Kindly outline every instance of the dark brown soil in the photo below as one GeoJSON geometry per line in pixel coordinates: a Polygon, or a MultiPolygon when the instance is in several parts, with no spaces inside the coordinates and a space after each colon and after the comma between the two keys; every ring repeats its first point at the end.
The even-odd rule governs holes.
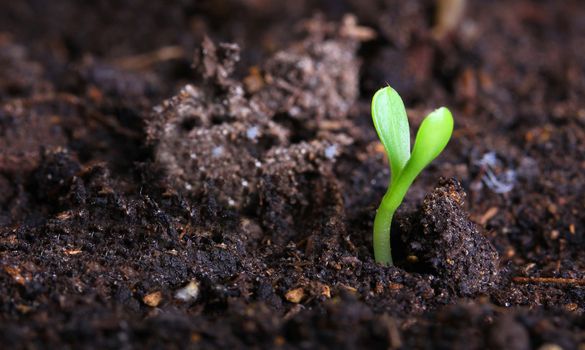
{"type": "Polygon", "coordinates": [[[585,349],[585,36],[585,4],[581,1],[467,1],[460,18],[456,1],[240,1],[122,1],[80,2],[60,0],[48,2],[30,1],[0,2],[0,344],[6,348],[184,348],[585,349]],[[374,214],[390,174],[372,125],[368,107],[374,90],[389,82],[405,99],[413,129],[431,109],[444,104],[452,109],[456,125],[452,140],[442,155],[417,179],[396,216],[392,236],[396,267],[381,267],[372,260],[371,235],[374,214]]]}

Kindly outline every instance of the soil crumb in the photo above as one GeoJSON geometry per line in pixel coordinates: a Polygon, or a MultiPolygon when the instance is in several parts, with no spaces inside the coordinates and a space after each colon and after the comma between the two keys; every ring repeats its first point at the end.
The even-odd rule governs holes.
{"type": "Polygon", "coordinates": [[[411,256],[428,269],[450,288],[460,295],[465,296],[471,296],[480,293],[487,293],[497,284],[499,275],[498,265],[499,257],[497,252],[486,237],[481,234],[475,224],[469,220],[469,216],[464,208],[465,193],[459,183],[454,179],[441,179],[435,189],[425,197],[423,204],[416,215],[414,230],[407,235],[408,242],[407,247],[411,256]]]}

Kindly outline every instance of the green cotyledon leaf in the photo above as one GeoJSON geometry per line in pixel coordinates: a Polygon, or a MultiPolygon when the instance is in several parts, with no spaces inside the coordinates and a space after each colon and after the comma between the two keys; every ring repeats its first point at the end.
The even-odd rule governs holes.
{"type": "Polygon", "coordinates": [[[451,137],[454,125],[452,114],[447,108],[441,107],[430,113],[422,122],[417,133],[411,157],[402,172],[400,181],[405,181],[409,186],[417,175],[442,152],[449,141],[451,137]]]}
{"type": "Polygon", "coordinates": [[[401,173],[410,157],[410,140],[409,125],[404,104],[397,92],[389,86],[376,91],[372,101],[372,117],[375,128],[389,158],[391,170],[391,183],[394,183],[401,173]]]}

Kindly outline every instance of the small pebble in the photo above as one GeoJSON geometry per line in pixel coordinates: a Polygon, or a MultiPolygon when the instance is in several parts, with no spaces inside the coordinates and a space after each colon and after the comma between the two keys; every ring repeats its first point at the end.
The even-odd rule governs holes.
{"type": "Polygon", "coordinates": [[[143,302],[147,305],[151,307],[155,307],[159,305],[159,304],[162,299],[162,294],[160,291],[156,291],[148,294],[143,297],[143,302]]]}
{"type": "Polygon", "coordinates": [[[289,290],[285,295],[285,299],[290,302],[293,303],[300,303],[301,301],[304,297],[304,290],[301,288],[297,288],[295,289],[289,290]]]}
{"type": "Polygon", "coordinates": [[[184,287],[176,291],[174,297],[179,300],[182,301],[186,302],[190,301],[194,301],[198,298],[200,291],[198,282],[194,280],[192,280],[184,287]]]}

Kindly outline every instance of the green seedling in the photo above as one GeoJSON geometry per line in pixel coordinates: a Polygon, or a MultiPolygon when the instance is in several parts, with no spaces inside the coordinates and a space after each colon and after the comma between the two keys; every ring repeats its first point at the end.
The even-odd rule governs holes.
{"type": "Polygon", "coordinates": [[[454,124],[451,112],[447,108],[442,107],[433,111],[423,120],[417,133],[413,149],[411,155],[409,125],[403,101],[395,90],[388,86],[377,91],[372,99],[372,115],[375,128],[388,156],[391,174],[388,189],[383,198],[375,216],[373,237],[374,253],[376,262],[386,265],[393,265],[390,243],[390,232],[393,215],[403,200],[410,186],[421,171],[440,154],[450,139],[454,124]]]}

